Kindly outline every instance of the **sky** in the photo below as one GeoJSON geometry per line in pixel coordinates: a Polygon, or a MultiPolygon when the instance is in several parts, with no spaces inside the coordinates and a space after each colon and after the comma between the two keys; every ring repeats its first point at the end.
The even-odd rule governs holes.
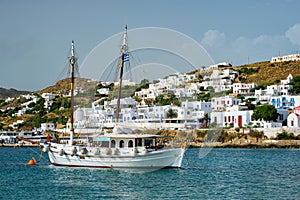
{"type": "MultiPolygon", "coordinates": [[[[149,1],[143,0],[131,0],[125,1],[111,0],[0,0],[0,87],[22,90],[36,91],[55,84],[58,80],[66,77],[68,75],[62,75],[66,68],[71,40],[75,40],[76,51],[80,68],[93,49],[114,35],[122,32],[126,23],[129,31],[145,27],[158,27],[178,32],[183,34],[201,45],[205,50],[214,63],[223,62],[228,62],[234,65],[240,65],[263,61],[268,61],[274,56],[298,53],[300,49],[300,19],[299,15],[300,1],[296,0],[205,0],[153,0],[149,1]]],[[[132,36],[130,42],[134,43],[132,36]]],[[[102,59],[100,54],[98,59],[102,59]]]]}

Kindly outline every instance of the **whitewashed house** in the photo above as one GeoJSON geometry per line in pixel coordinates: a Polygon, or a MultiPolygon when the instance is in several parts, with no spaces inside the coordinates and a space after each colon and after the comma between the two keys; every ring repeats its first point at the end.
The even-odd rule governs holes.
{"type": "MultiPolygon", "coordinates": [[[[123,79],[122,81],[122,85],[125,86],[135,86],[136,84],[136,83],[127,79],[123,79]]],[[[113,84],[116,86],[120,85],[119,84],[119,81],[118,81],[113,84]]]]}
{"type": "Polygon", "coordinates": [[[45,132],[46,131],[54,131],[55,129],[55,124],[53,123],[42,123],[41,126],[41,131],[45,132]]]}
{"type": "Polygon", "coordinates": [[[227,107],[231,107],[235,105],[239,105],[241,103],[241,99],[236,98],[232,96],[226,96],[224,97],[213,97],[211,100],[211,104],[213,112],[214,111],[224,111],[227,107]]]}
{"type": "Polygon", "coordinates": [[[240,110],[240,108],[238,105],[234,105],[236,106],[226,108],[226,111],[213,111],[211,114],[211,123],[216,123],[216,124],[221,126],[224,127],[232,126],[233,127],[239,127],[248,125],[251,121],[251,117],[253,113],[253,111],[251,110],[240,110]]]}
{"type": "Polygon", "coordinates": [[[271,63],[276,62],[292,61],[299,61],[300,59],[300,54],[292,54],[283,56],[272,57],[271,59],[271,63]]]}
{"type": "Polygon", "coordinates": [[[260,89],[259,90],[255,90],[255,97],[256,97],[258,101],[265,101],[269,102],[272,96],[289,95],[289,91],[294,87],[291,85],[287,85],[292,81],[293,77],[291,74],[289,74],[286,79],[282,80],[280,85],[274,85],[266,86],[268,87],[264,90],[260,89]]]}
{"type": "Polygon", "coordinates": [[[16,121],[11,124],[9,124],[9,128],[10,127],[14,129],[18,128],[18,125],[22,124],[23,122],[24,124],[24,120],[18,120],[16,121]]]}
{"type": "Polygon", "coordinates": [[[292,113],[289,114],[287,120],[287,127],[291,128],[300,127],[300,106],[298,106],[294,108],[292,113]]]}
{"type": "Polygon", "coordinates": [[[255,83],[248,84],[244,83],[233,83],[233,93],[236,94],[248,94],[258,85],[255,83]]]}
{"type": "Polygon", "coordinates": [[[282,80],[281,81],[281,85],[286,85],[290,83],[291,83],[292,79],[293,81],[293,76],[290,74],[289,74],[286,79],[282,80]]]}
{"type": "Polygon", "coordinates": [[[206,89],[209,87],[213,87],[215,92],[220,92],[225,88],[221,86],[227,85],[231,85],[233,79],[232,78],[236,76],[234,75],[230,76],[230,71],[226,70],[222,71],[223,70],[213,70],[212,74],[209,76],[204,76],[203,78],[203,82],[199,84],[201,85],[199,86],[203,86],[205,90],[206,89]]]}
{"type": "Polygon", "coordinates": [[[41,97],[42,96],[43,99],[44,97],[45,101],[49,101],[55,99],[55,94],[51,93],[42,93],[41,97]]]}
{"type": "Polygon", "coordinates": [[[261,89],[255,90],[255,94],[254,95],[257,100],[257,101],[262,102],[267,102],[267,103],[269,102],[272,95],[270,94],[268,94],[267,90],[264,90],[260,88],[261,89]]]}
{"type": "Polygon", "coordinates": [[[108,88],[101,88],[96,91],[101,95],[109,95],[110,91],[110,89],[108,88]]]}
{"type": "Polygon", "coordinates": [[[296,96],[284,95],[282,96],[274,96],[270,98],[269,104],[274,106],[276,108],[288,107],[288,108],[292,109],[298,106],[300,106],[300,96],[296,96]]]}
{"type": "Polygon", "coordinates": [[[199,101],[184,101],[183,103],[182,101],[181,107],[183,108],[187,108],[191,109],[195,111],[204,111],[204,114],[209,113],[211,113],[212,109],[212,107],[211,102],[199,101]]]}
{"type": "Polygon", "coordinates": [[[44,104],[44,108],[46,109],[50,109],[50,107],[51,107],[53,103],[53,99],[55,99],[55,94],[51,93],[44,93],[40,96],[42,96],[42,99],[43,97],[45,101],[44,104]]]}

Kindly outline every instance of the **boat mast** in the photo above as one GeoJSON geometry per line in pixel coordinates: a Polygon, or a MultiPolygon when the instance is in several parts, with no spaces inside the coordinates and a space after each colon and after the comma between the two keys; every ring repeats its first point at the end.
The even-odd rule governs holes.
{"type": "Polygon", "coordinates": [[[121,62],[119,67],[120,67],[119,85],[118,92],[117,104],[116,109],[116,113],[115,122],[118,123],[119,115],[120,104],[121,92],[122,84],[123,72],[124,64],[127,60],[128,62],[128,52],[127,35],[127,26],[126,24],[125,29],[123,36],[123,43],[121,49],[121,62]]]}
{"type": "Polygon", "coordinates": [[[71,145],[73,144],[74,130],[74,119],[73,115],[74,109],[74,82],[75,76],[74,78],[75,65],[77,61],[77,57],[76,59],[75,54],[74,42],[72,39],[71,48],[71,58],[70,56],[69,60],[71,67],[71,72],[70,70],[71,76],[71,82],[70,86],[71,96],[70,116],[70,138],[69,145],[71,145]]]}

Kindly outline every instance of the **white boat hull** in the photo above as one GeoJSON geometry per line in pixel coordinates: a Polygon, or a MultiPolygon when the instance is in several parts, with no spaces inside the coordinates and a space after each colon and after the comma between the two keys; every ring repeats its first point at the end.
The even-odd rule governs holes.
{"type": "Polygon", "coordinates": [[[60,166],[81,167],[104,168],[181,168],[182,161],[185,150],[184,148],[175,148],[155,150],[152,151],[132,153],[132,149],[124,150],[120,153],[120,152],[115,155],[112,153],[108,155],[101,151],[100,155],[95,155],[95,153],[92,153],[93,149],[89,149],[89,152],[84,154],[78,153],[76,155],[72,155],[71,151],[65,150],[63,155],[57,148],[55,149],[50,148],[50,152],[49,150],[48,153],[50,161],[53,165],[60,166]]]}

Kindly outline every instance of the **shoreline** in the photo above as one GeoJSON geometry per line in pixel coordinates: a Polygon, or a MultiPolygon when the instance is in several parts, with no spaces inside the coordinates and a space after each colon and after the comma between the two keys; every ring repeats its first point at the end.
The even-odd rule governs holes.
{"type": "Polygon", "coordinates": [[[223,143],[219,142],[215,142],[195,143],[191,143],[189,146],[189,148],[300,148],[300,140],[277,140],[279,141],[266,142],[246,143],[245,142],[241,143],[235,143],[229,142],[223,143]]]}

